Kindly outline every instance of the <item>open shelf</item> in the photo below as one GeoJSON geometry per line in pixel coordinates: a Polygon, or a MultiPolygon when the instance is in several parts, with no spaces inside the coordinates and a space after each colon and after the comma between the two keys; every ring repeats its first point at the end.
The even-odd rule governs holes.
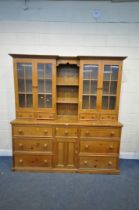
{"type": "Polygon", "coordinates": [[[57,98],[57,103],[65,103],[74,104],[78,104],[78,99],[76,98],[57,98]]]}

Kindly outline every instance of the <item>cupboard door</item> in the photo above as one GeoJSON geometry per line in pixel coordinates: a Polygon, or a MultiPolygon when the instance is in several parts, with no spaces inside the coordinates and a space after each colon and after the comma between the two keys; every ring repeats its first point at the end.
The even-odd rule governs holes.
{"type": "Polygon", "coordinates": [[[53,59],[48,60],[44,59],[40,60],[42,59],[36,61],[36,69],[37,87],[37,95],[36,99],[37,109],[39,111],[50,111],[54,113],[55,111],[55,106],[56,100],[55,102],[56,92],[56,61],[53,59]]]}
{"type": "Polygon", "coordinates": [[[24,60],[19,60],[15,61],[15,78],[16,96],[16,105],[19,110],[25,109],[28,110],[32,110],[32,109],[34,106],[34,99],[33,82],[33,68],[34,70],[33,62],[29,59],[22,59],[24,60]]]}
{"type": "Polygon", "coordinates": [[[105,62],[103,65],[103,75],[102,94],[102,110],[106,111],[108,110],[112,111],[117,110],[119,101],[120,82],[121,80],[121,68],[120,63],[117,62],[116,64],[113,62],[105,62]]]}
{"type": "Polygon", "coordinates": [[[80,64],[80,94],[79,92],[80,98],[80,104],[79,106],[80,112],[91,112],[96,110],[97,108],[98,110],[99,102],[99,97],[98,90],[100,86],[100,61],[94,61],[82,60],[80,64]]]}
{"type": "Polygon", "coordinates": [[[56,161],[57,159],[56,163],[56,167],[60,167],[65,168],[65,167],[70,168],[75,168],[77,164],[77,145],[76,140],[72,139],[68,139],[60,140],[62,139],[57,139],[57,147],[56,156],[57,154],[56,161]]]}

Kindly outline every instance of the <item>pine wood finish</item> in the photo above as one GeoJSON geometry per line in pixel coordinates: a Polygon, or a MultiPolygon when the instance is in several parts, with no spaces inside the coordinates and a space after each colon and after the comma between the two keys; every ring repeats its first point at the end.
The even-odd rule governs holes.
{"type": "Polygon", "coordinates": [[[122,124],[118,122],[119,103],[122,71],[122,63],[125,57],[92,57],[88,56],[68,57],[32,55],[24,55],[10,54],[13,58],[14,68],[15,95],[16,109],[16,119],[11,122],[12,126],[13,144],[13,170],[30,171],[65,172],[119,174],[119,169],[118,163],[119,159],[119,152],[122,124]]]}

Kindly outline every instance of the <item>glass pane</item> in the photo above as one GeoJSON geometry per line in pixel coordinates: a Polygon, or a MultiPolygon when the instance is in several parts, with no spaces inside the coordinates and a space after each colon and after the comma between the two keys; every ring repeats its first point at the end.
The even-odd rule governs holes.
{"type": "Polygon", "coordinates": [[[90,65],[85,64],[84,67],[83,71],[83,75],[84,79],[90,79],[91,72],[90,65]]]}
{"type": "Polygon", "coordinates": [[[91,94],[96,94],[97,90],[97,81],[91,81],[91,94]]]}
{"type": "Polygon", "coordinates": [[[39,79],[43,79],[44,77],[44,64],[38,64],[38,77],[39,79]]]}
{"type": "Polygon", "coordinates": [[[91,96],[90,99],[90,109],[95,109],[96,107],[96,96],[91,96]]]}
{"type": "Polygon", "coordinates": [[[115,109],[116,99],[116,97],[112,96],[110,98],[110,102],[109,109],[115,109]]]}
{"type": "Polygon", "coordinates": [[[31,79],[32,77],[32,64],[25,64],[25,68],[26,76],[27,79],[31,79]]]}
{"type": "Polygon", "coordinates": [[[82,108],[85,109],[89,109],[89,96],[83,96],[83,101],[82,108]]]}
{"type": "Polygon", "coordinates": [[[27,107],[32,107],[32,94],[27,94],[27,107]]]}
{"type": "Polygon", "coordinates": [[[103,84],[103,94],[109,94],[109,86],[110,82],[108,81],[104,81],[103,84]]]}
{"type": "Polygon", "coordinates": [[[108,109],[108,96],[103,96],[102,99],[102,109],[108,109]]]}
{"type": "Polygon", "coordinates": [[[90,81],[85,81],[84,79],[83,84],[83,94],[89,94],[90,81]]]}
{"type": "Polygon", "coordinates": [[[110,90],[110,94],[116,94],[117,88],[117,82],[113,81],[111,83],[110,90]]]}
{"type": "Polygon", "coordinates": [[[44,93],[44,80],[38,80],[38,92],[40,93],[44,93]]]}
{"type": "Polygon", "coordinates": [[[25,107],[25,94],[19,94],[19,106],[21,107],[25,107]]]}
{"type": "Polygon", "coordinates": [[[39,94],[38,97],[38,107],[40,108],[44,108],[44,95],[43,94],[39,94]]]}
{"type": "Polygon", "coordinates": [[[51,108],[52,106],[52,95],[46,95],[46,106],[47,108],[51,108]]]}
{"type": "Polygon", "coordinates": [[[109,65],[104,65],[104,79],[105,81],[110,80],[111,66],[109,65]]]}
{"type": "Polygon", "coordinates": [[[26,80],[26,93],[32,93],[32,80],[26,80]]]}
{"type": "Polygon", "coordinates": [[[23,79],[19,79],[18,82],[18,91],[21,92],[25,92],[25,87],[24,80],[23,79]]]}
{"type": "Polygon", "coordinates": [[[45,77],[48,78],[52,78],[52,64],[45,64],[45,77]]]}
{"type": "Polygon", "coordinates": [[[97,79],[98,77],[98,65],[90,65],[91,71],[92,72],[91,75],[91,79],[97,79]]]}
{"type": "Polygon", "coordinates": [[[118,74],[119,66],[117,65],[113,65],[112,68],[112,80],[118,80],[118,74]]]}
{"type": "Polygon", "coordinates": [[[24,64],[20,63],[19,64],[18,62],[17,67],[18,78],[24,78],[24,64]]]}
{"type": "Polygon", "coordinates": [[[46,89],[46,93],[52,93],[52,81],[50,80],[46,80],[45,83],[46,89]]]}

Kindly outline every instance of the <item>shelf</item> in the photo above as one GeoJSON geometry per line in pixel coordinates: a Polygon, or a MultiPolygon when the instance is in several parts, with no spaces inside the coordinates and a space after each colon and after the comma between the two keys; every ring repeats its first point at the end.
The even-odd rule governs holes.
{"type": "Polygon", "coordinates": [[[112,96],[116,97],[116,94],[103,94],[101,95],[105,97],[106,96],[110,97],[108,96],[112,96]]]}
{"type": "Polygon", "coordinates": [[[78,86],[79,85],[79,81],[77,77],[77,79],[73,78],[69,78],[71,77],[67,78],[57,78],[57,85],[66,86],[78,86]]]}
{"type": "Polygon", "coordinates": [[[57,103],[65,103],[74,104],[78,104],[78,99],[76,98],[57,98],[57,103]]]}
{"type": "Polygon", "coordinates": [[[84,96],[97,96],[97,94],[81,94],[84,96]]]}
{"type": "Polygon", "coordinates": [[[42,92],[41,94],[39,91],[38,95],[52,95],[52,93],[46,93],[42,92]]]}

